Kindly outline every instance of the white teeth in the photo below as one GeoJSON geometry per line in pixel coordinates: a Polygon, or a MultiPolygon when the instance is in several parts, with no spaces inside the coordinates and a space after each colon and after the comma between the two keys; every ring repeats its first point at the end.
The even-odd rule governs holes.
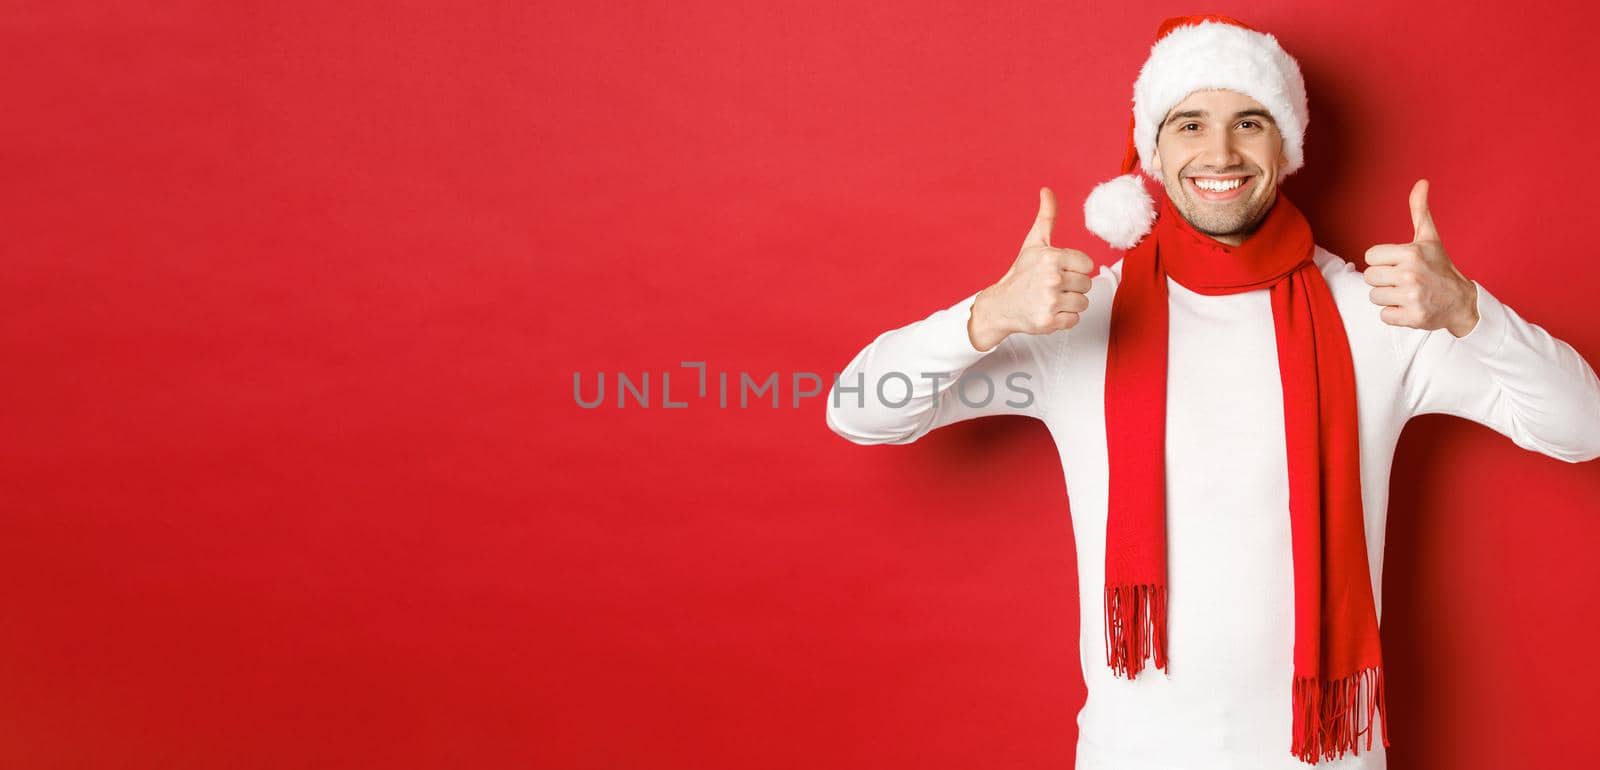
{"type": "Polygon", "coordinates": [[[1199,178],[1194,178],[1194,182],[1197,187],[1204,190],[1216,192],[1228,191],[1239,187],[1243,182],[1243,178],[1235,178],[1227,180],[1218,180],[1199,178]]]}

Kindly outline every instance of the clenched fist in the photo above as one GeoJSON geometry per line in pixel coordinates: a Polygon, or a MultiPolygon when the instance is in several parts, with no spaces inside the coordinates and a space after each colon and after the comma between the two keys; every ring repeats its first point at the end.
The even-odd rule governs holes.
{"type": "Polygon", "coordinates": [[[1428,181],[1424,179],[1414,185],[1409,200],[1414,229],[1413,242],[1406,244],[1380,244],[1369,249],[1365,256],[1369,266],[1362,275],[1372,287],[1370,301],[1383,307],[1379,315],[1386,324],[1429,330],[1446,328],[1458,339],[1470,332],[1477,323],[1477,287],[1457,270],[1444,250],[1427,204],[1428,181]]]}
{"type": "Polygon", "coordinates": [[[975,348],[981,351],[991,350],[1012,333],[1043,334],[1073,327],[1089,304],[1086,295],[1090,288],[1094,263],[1084,252],[1050,246],[1050,240],[1056,214],[1056,202],[1052,191],[1046,187],[1040,189],[1040,204],[1038,214],[1015,262],[999,281],[978,293],[968,323],[969,336],[975,348]]]}

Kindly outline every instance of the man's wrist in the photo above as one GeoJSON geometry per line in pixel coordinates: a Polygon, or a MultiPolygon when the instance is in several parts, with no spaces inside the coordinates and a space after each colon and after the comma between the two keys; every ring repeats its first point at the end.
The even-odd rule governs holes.
{"type": "Polygon", "coordinates": [[[978,292],[972,305],[967,326],[969,340],[975,349],[981,352],[988,352],[999,345],[1007,335],[995,327],[988,312],[988,288],[978,292]]]}
{"type": "Polygon", "coordinates": [[[1468,279],[1467,283],[1468,287],[1463,308],[1459,311],[1457,320],[1446,328],[1456,338],[1464,337],[1474,329],[1480,320],[1477,308],[1477,297],[1478,291],[1475,283],[1468,279]]]}

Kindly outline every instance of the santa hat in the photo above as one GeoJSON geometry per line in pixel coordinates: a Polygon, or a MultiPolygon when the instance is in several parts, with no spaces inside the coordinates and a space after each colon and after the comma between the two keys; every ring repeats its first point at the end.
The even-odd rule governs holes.
{"type": "Polygon", "coordinates": [[[1195,90],[1228,89],[1247,94],[1267,108],[1283,137],[1287,166],[1280,170],[1280,176],[1287,176],[1302,167],[1304,132],[1309,119],[1305,86],[1299,67],[1272,35],[1259,31],[1231,17],[1210,14],[1169,18],[1160,25],[1155,43],[1135,82],[1129,140],[1120,175],[1093,188],[1084,205],[1086,228],[1116,248],[1129,249],[1150,232],[1156,213],[1154,203],[1137,171],[1141,169],[1153,179],[1161,179],[1154,166],[1157,133],[1168,112],[1195,90]]]}

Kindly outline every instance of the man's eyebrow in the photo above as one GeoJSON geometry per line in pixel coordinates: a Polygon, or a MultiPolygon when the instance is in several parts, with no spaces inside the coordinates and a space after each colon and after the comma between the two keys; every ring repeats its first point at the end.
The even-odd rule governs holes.
{"type": "MultiPolygon", "coordinates": [[[[1162,128],[1177,120],[1182,119],[1204,118],[1209,115],[1207,110],[1186,110],[1174,113],[1162,124],[1162,128]]],[[[1265,110],[1247,109],[1236,112],[1233,117],[1235,120],[1245,117],[1258,117],[1276,126],[1275,120],[1271,114],[1265,110]]]]}

